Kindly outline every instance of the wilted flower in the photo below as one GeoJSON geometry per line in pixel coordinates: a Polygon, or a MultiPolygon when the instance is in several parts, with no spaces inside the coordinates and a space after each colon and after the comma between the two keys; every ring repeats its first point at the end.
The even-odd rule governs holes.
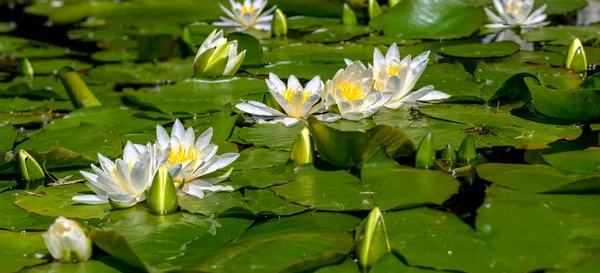
{"type": "Polygon", "coordinates": [[[94,173],[81,171],[81,173],[87,181],[87,184],[97,195],[82,195],[74,196],[72,199],[77,202],[89,204],[97,204],[110,203],[118,208],[130,207],[146,199],[146,191],[150,184],[157,169],[167,158],[160,151],[156,151],[156,146],[149,143],[146,146],[132,143],[128,141],[124,149],[123,159],[118,159],[114,162],[102,155],[98,154],[101,169],[92,164],[91,166],[94,173]]]}
{"type": "Polygon", "coordinates": [[[340,69],[334,76],[332,80],[327,81],[324,95],[325,103],[328,107],[333,105],[337,106],[342,117],[349,120],[358,120],[369,117],[376,113],[380,108],[392,98],[393,92],[380,92],[374,88],[373,68],[366,68],[360,61],[356,61],[344,69],[340,69]]]}
{"type": "Polygon", "coordinates": [[[270,73],[269,77],[266,81],[270,92],[278,103],[283,108],[284,113],[259,102],[253,101],[239,103],[235,106],[242,111],[251,114],[257,123],[282,123],[286,126],[294,126],[300,119],[304,119],[310,115],[326,111],[322,103],[318,103],[321,97],[320,95],[324,89],[324,85],[319,76],[316,76],[303,87],[295,76],[291,75],[288,79],[287,86],[279,77],[272,73],[270,73]]]}
{"type": "MultiPolygon", "coordinates": [[[[384,58],[384,56],[378,48],[374,48],[373,61],[373,65],[369,64],[369,67],[373,69],[376,89],[382,92],[390,92],[394,94],[390,100],[384,106],[394,109],[406,103],[413,103],[417,101],[423,101],[444,99],[449,97],[448,94],[434,90],[432,85],[425,86],[418,90],[411,93],[414,86],[427,66],[428,62],[429,51],[421,53],[413,59],[408,55],[401,59],[397,45],[395,43],[390,46],[384,58]]],[[[347,65],[351,65],[353,62],[347,59],[345,61],[347,65]]]]}
{"type": "Polygon", "coordinates": [[[237,41],[227,42],[227,39],[223,37],[223,30],[218,31],[214,30],[205,40],[200,47],[196,55],[194,62],[194,75],[199,76],[218,76],[222,75],[229,76],[233,75],[239,68],[243,61],[246,52],[245,50],[238,54],[237,51],[237,41]]]}
{"type": "Polygon", "coordinates": [[[203,178],[201,177],[232,164],[239,157],[239,153],[227,153],[220,156],[216,155],[219,146],[210,143],[214,131],[211,127],[201,134],[195,142],[195,135],[194,131],[191,127],[186,130],[178,118],[175,122],[170,136],[162,126],[157,125],[157,140],[156,144],[159,150],[167,152],[169,146],[167,166],[175,184],[178,188],[181,187],[182,191],[190,195],[200,198],[204,197],[204,191],[230,191],[234,188],[230,186],[219,186],[213,185],[227,179],[233,169],[220,176],[211,178],[203,178]]]}
{"type": "Polygon", "coordinates": [[[61,216],[59,216],[46,232],[42,233],[46,246],[54,259],[67,263],[76,262],[83,262],[88,260],[92,254],[92,244],[90,239],[86,235],[84,231],[78,223],[61,216]]]}
{"type": "Polygon", "coordinates": [[[238,30],[256,29],[269,31],[271,28],[272,15],[270,14],[276,9],[276,5],[263,13],[263,11],[267,4],[267,0],[244,0],[243,4],[230,0],[231,10],[226,8],[220,3],[221,8],[229,18],[223,16],[219,17],[222,21],[212,23],[214,26],[229,27],[234,27],[238,30]]]}
{"type": "Polygon", "coordinates": [[[494,0],[494,5],[499,15],[497,15],[485,7],[485,11],[492,24],[486,24],[486,27],[491,28],[504,28],[514,26],[518,26],[522,28],[533,28],[547,24],[543,21],[547,18],[547,15],[542,13],[546,10],[546,4],[545,4],[536,10],[532,12],[534,4],[534,0],[494,0]]]}

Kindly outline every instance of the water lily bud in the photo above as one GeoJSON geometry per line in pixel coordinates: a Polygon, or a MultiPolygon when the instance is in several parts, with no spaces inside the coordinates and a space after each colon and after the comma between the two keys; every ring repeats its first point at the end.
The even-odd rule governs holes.
{"type": "Polygon", "coordinates": [[[346,3],[345,2],[343,6],[342,23],[345,25],[357,25],[358,23],[356,15],[350,6],[346,3]]]}
{"type": "Polygon", "coordinates": [[[60,215],[43,235],[45,243],[53,258],[62,262],[67,263],[83,262],[88,260],[91,256],[92,252],[92,244],[90,239],[86,235],[79,223],[61,216],[60,215]]]}
{"type": "Polygon", "coordinates": [[[273,35],[278,36],[286,36],[288,30],[286,17],[280,9],[276,9],[273,15],[273,18],[271,24],[271,28],[273,35]]]}
{"type": "Polygon", "coordinates": [[[31,62],[27,59],[29,58],[23,58],[20,63],[19,68],[19,74],[26,77],[33,77],[34,75],[34,71],[31,62]]]}
{"type": "Polygon", "coordinates": [[[147,201],[149,212],[156,215],[164,215],[176,212],[178,209],[177,190],[166,165],[162,165],[155,174],[149,191],[147,201]]]}
{"type": "Polygon", "coordinates": [[[587,61],[586,56],[583,45],[580,40],[577,38],[574,39],[567,52],[567,55],[565,61],[565,67],[572,70],[576,72],[583,72],[587,71],[587,61]]]}
{"type": "Polygon", "coordinates": [[[382,12],[377,0],[369,0],[368,5],[368,10],[369,18],[372,19],[377,16],[378,16],[383,13],[382,12]]]}
{"type": "Polygon", "coordinates": [[[70,67],[66,66],[58,70],[58,75],[64,87],[67,92],[70,99],[75,108],[80,108],[98,106],[102,105],[83,81],[77,72],[76,72],[70,67]]]}
{"type": "Polygon", "coordinates": [[[447,145],[443,150],[440,159],[449,162],[457,162],[457,154],[456,152],[451,145],[452,144],[447,144],[447,145]]]}
{"type": "Polygon", "coordinates": [[[26,181],[31,181],[35,180],[44,179],[45,175],[43,170],[39,163],[28,153],[24,150],[20,149],[18,153],[18,157],[19,161],[18,162],[20,171],[22,178],[26,181]]]}
{"type": "Polygon", "coordinates": [[[314,159],[314,148],[312,139],[309,133],[309,129],[305,127],[300,133],[297,137],[292,147],[290,155],[290,159],[295,162],[296,166],[301,165],[308,164],[312,164],[314,159]]]}
{"type": "Polygon", "coordinates": [[[216,32],[215,29],[205,40],[199,49],[194,61],[194,76],[230,76],[234,75],[241,65],[246,53],[245,49],[239,54],[237,54],[237,41],[227,42],[227,39],[223,37],[223,31],[216,32]]]}
{"type": "Polygon", "coordinates": [[[458,151],[457,157],[459,163],[471,163],[471,162],[476,160],[477,158],[477,152],[476,148],[475,139],[473,135],[469,134],[463,141],[458,151]]]}
{"type": "Polygon", "coordinates": [[[401,1],[399,0],[389,0],[388,3],[388,4],[390,8],[395,6],[396,5],[401,1]]]}
{"type": "Polygon", "coordinates": [[[359,264],[364,272],[367,272],[369,267],[373,265],[381,256],[391,251],[383,216],[379,208],[375,207],[369,214],[365,220],[361,223],[357,229],[356,239],[357,243],[357,256],[359,264]]]}
{"type": "Polygon", "coordinates": [[[415,159],[415,167],[422,169],[432,169],[434,166],[436,158],[436,152],[433,146],[433,138],[432,133],[430,130],[423,138],[418,147],[415,159]]]}

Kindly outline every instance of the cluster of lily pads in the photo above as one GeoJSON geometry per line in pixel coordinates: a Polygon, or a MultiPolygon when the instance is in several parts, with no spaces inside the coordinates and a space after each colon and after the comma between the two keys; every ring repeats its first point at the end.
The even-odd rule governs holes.
{"type": "MultiPolygon", "coordinates": [[[[235,108],[247,114],[250,121],[259,124],[281,123],[288,128],[300,123],[308,124],[311,130],[305,127],[297,137],[291,150],[290,159],[298,166],[313,163],[315,150],[324,161],[335,162],[335,154],[322,148],[326,134],[311,135],[313,120],[330,123],[340,120],[357,121],[370,119],[378,113],[390,110],[407,109],[448,99],[452,96],[436,89],[432,84],[413,90],[428,65],[430,50],[413,57],[409,54],[402,58],[397,44],[393,43],[385,54],[376,47],[373,52],[372,63],[365,64],[359,60],[344,59],[346,67],[341,67],[331,79],[322,80],[320,76],[314,76],[304,84],[294,75],[287,76],[287,84],[276,73],[270,73],[265,81],[270,92],[264,100],[246,100],[235,104],[235,108]]],[[[128,141],[123,149],[122,156],[114,161],[98,153],[99,166],[91,165],[92,172],[81,171],[87,185],[95,194],[72,196],[73,201],[90,205],[110,204],[114,211],[133,207],[145,201],[148,211],[156,215],[167,215],[179,210],[178,197],[185,196],[202,199],[208,192],[235,191],[231,185],[218,185],[232,174],[233,168],[225,169],[238,159],[239,153],[218,154],[218,145],[211,143],[214,129],[210,128],[199,134],[176,118],[170,135],[161,124],[156,125],[156,139],[153,143],[139,144],[128,141]]],[[[236,75],[246,56],[246,50],[238,51],[238,41],[225,38],[223,30],[213,30],[199,47],[193,62],[194,76],[200,78],[236,75]]],[[[287,21],[282,11],[275,6],[265,11],[267,0],[246,0],[242,3],[230,0],[230,8],[220,5],[226,16],[212,25],[243,31],[255,30],[270,31],[277,36],[287,36],[287,21]]],[[[414,167],[422,169],[439,169],[455,177],[464,176],[473,179],[475,162],[478,156],[473,135],[467,135],[457,152],[448,144],[438,159],[430,131],[421,141],[414,158],[414,167]]],[[[59,217],[43,236],[47,247],[53,258],[65,263],[86,261],[92,257],[92,244],[87,230],[78,223],[63,217],[59,217]]],[[[383,256],[392,251],[384,222],[384,216],[379,207],[375,207],[356,229],[357,259],[364,273],[383,256]]],[[[488,28],[517,28],[525,30],[546,25],[545,5],[533,11],[534,0],[493,0],[497,14],[485,7],[485,11],[491,23],[488,28]]],[[[524,79],[536,103],[536,110],[551,117],[579,120],[591,120],[599,117],[582,114],[580,109],[559,109],[548,102],[547,93],[550,89],[544,83],[541,77],[524,79]]],[[[97,106],[101,104],[72,69],[67,68],[57,71],[73,104],[76,108],[97,106]]],[[[574,39],[564,62],[565,67],[584,74],[588,67],[585,52],[579,39],[574,39]]],[[[18,154],[21,173],[24,180],[31,181],[45,177],[42,165],[22,149],[18,154]]],[[[352,9],[345,3],[342,21],[346,24],[357,24],[357,19],[352,9]]],[[[380,147],[363,154],[364,147],[355,147],[360,155],[361,164],[387,147],[380,147]]],[[[369,0],[368,14],[372,19],[382,13],[377,1],[369,0]]],[[[22,75],[32,74],[31,65],[24,59],[20,67],[22,75]]],[[[390,8],[400,1],[389,1],[390,8]]],[[[588,80],[582,87],[592,85],[588,80]]]]}

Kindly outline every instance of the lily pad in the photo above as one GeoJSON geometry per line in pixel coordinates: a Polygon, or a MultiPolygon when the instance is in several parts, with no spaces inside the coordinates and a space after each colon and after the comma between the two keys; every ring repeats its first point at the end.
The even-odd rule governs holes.
{"type": "Polygon", "coordinates": [[[2,213],[0,216],[0,229],[8,230],[14,232],[19,232],[29,230],[35,230],[42,231],[47,229],[54,222],[54,218],[37,215],[29,212],[18,207],[13,204],[13,198],[17,196],[28,195],[25,191],[18,190],[20,191],[11,191],[0,193],[0,204],[2,207],[2,213]]]}
{"type": "Polygon", "coordinates": [[[148,84],[153,84],[165,82],[175,82],[190,78],[193,74],[192,64],[193,60],[189,58],[184,60],[178,60],[174,59],[166,62],[159,62],[155,64],[151,63],[138,64],[129,62],[128,63],[110,64],[95,67],[89,70],[88,74],[92,79],[107,83],[125,83],[148,84]]]}
{"type": "Polygon", "coordinates": [[[382,30],[386,36],[391,36],[412,39],[416,38],[429,39],[440,39],[459,38],[468,36],[475,32],[483,22],[485,18],[484,9],[468,6],[464,1],[458,0],[452,0],[440,2],[425,0],[415,0],[411,1],[401,1],[396,5],[385,13],[371,20],[370,25],[376,29],[382,30]],[[418,13],[420,16],[413,16],[418,13]]]}
{"type": "Polygon", "coordinates": [[[510,41],[503,41],[486,44],[468,44],[447,46],[440,49],[439,53],[445,55],[454,57],[469,58],[482,58],[499,57],[503,57],[514,54],[519,51],[520,47],[517,43],[510,41]]]}
{"type": "Polygon", "coordinates": [[[248,143],[252,143],[256,146],[265,146],[274,149],[279,149],[290,150],[296,138],[304,126],[300,123],[299,123],[291,127],[287,127],[282,124],[255,124],[249,127],[241,127],[238,137],[248,143]]]}
{"type": "Polygon", "coordinates": [[[329,25],[324,28],[320,28],[316,30],[309,34],[305,35],[302,39],[306,41],[313,42],[328,43],[344,41],[349,40],[356,37],[365,35],[371,32],[370,28],[366,26],[356,25],[329,25]]]}
{"type": "Polygon", "coordinates": [[[287,161],[289,157],[289,153],[282,151],[276,151],[268,149],[262,148],[251,148],[243,150],[240,154],[240,157],[230,166],[237,170],[241,169],[243,170],[260,169],[264,169],[277,166],[284,165],[287,161]]]}
{"type": "Polygon", "coordinates": [[[600,119],[600,106],[595,102],[600,100],[600,90],[592,89],[571,90],[567,89],[558,89],[548,88],[544,83],[532,78],[526,78],[525,80],[535,104],[535,109],[544,115],[559,119],[588,121],[600,119]]]}
{"type": "Polygon", "coordinates": [[[3,272],[17,272],[24,268],[40,264],[46,263],[48,259],[41,259],[37,257],[40,254],[46,254],[48,253],[41,233],[35,232],[19,233],[15,233],[0,230],[0,243],[4,246],[0,250],[0,254],[3,258],[3,261],[0,265],[0,270],[3,272]]]}
{"type": "Polygon", "coordinates": [[[110,204],[98,205],[88,205],[75,203],[71,198],[76,195],[86,194],[92,192],[86,184],[80,183],[72,185],[38,188],[33,192],[36,194],[22,193],[14,197],[14,204],[20,208],[35,214],[54,217],[62,216],[67,218],[90,219],[101,219],[110,213],[110,204]]]}
{"type": "Polygon", "coordinates": [[[12,125],[10,124],[0,124],[0,150],[6,150],[4,151],[12,150],[13,146],[13,143],[17,134],[12,125]]]}
{"type": "Polygon", "coordinates": [[[293,180],[294,176],[294,166],[291,164],[262,169],[246,170],[234,170],[226,181],[222,182],[221,185],[230,185],[236,189],[243,187],[254,188],[266,188],[275,185],[285,184],[293,180]]]}
{"type": "Polygon", "coordinates": [[[0,22],[0,33],[7,33],[12,31],[17,27],[16,23],[12,22],[0,22]]]}
{"type": "Polygon", "coordinates": [[[184,196],[179,199],[179,204],[182,209],[192,213],[202,214],[207,216],[225,214],[237,214],[255,216],[266,216],[270,215],[277,216],[283,216],[290,215],[302,212],[308,209],[308,208],[289,203],[282,199],[274,195],[274,193],[267,189],[260,189],[258,190],[245,190],[243,195],[239,192],[228,193],[224,192],[209,194],[202,199],[194,197],[188,195],[184,196]]]}
{"type": "Polygon", "coordinates": [[[278,62],[280,63],[270,64],[260,68],[250,68],[245,70],[254,75],[269,75],[269,73],[273,73],[282,78],[288,78],[292,75],[298,78],[310,80],[315,76],[320,76],[323,80],[332,78],[338,70],[346,66],[342,63],[323,64],[321,63],[309,63],[287,62],[278,62]]]}
{"type": "Polygon", "coordinates": [[[32,61],[31,64],[33,68],[35,74],[51,74],[65,66],[70,66],[76,71],[86,70],[92,67],[92,65],[81,61],[69,59],[53,59],[51,60],[40,60],[32,61]]]}
{"type": "Polygon", "coordinates": [[[106,50],[94,52],[91,56],[93,60],[101,62],[128,62],[135,61],[138,57],[138,52],[135,50],[106,50]]]}
{"type": "Polygon", "coordinates": [[[591,26],[561,26],[538,28],[527,32],[523,34],[523,38],[531,42],[540,42],[547,41],[551,44],[558,45],[570,45],[575,38],[579,38],[584,43],[591,43],[598,39],[598,33],[600,33],[600,26],[589,25],[591,26]]]}
{"type": "Polygon", "coordinates": [[[568,172],[578,173],[590,175],[600,174],[600,150],[589,150],[585,151],[571,151],[559,153],[549,154],[543,155],[544,160],[557,169],[568,172]]]}
{"type": "Polygon", "coordinates": [[[506,164],[491,163],[477,165],[477,173],[480,177],[497,185],[515,190],[526,192],[540,192],[573,182],[575,179],[551,167],[543,165],[506,164]]]}

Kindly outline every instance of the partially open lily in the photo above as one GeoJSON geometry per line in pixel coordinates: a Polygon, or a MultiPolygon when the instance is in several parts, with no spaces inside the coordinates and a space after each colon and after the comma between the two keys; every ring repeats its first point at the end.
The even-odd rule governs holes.
{"type": "Polygon", "coordinates": [[[223,37],[223,30],[218,31],[214,30],[204,41],[197,52],[194,62],[194,75],[197,76],[222,76],[220,75],[231,76],[238,70],[244,59],[246,51],[245,50],[238,54],[237,51],[237,41],[227,42],[227,39],[223,37]]]}
{"type": "Polygon", "coordinates": [[[334,76],[332,80],[327,81],[324,96],[325,100],[325,104],[329,107],[333,105],[337,105],[342,118],[350,120],[358,120],[367,118],[373,115],[386,103],[392,98],[393,92],[380,92],[374,88],[374,77],[372,68],[366,68],[360,61],[356,61],[344,69],[340,69],[334,76]]]}
{"type": "MultiPolygon", "coordinates": [[[[253,101],[238,103],[235,107],[247,113],[251,114],[254,120],[258,123],[282,123],[286,126],[293,126],[300,120],[304,120],[310,115],[324,112],[325,110],[323,103],[319,103],[324,87],[324,85],[319,76],[316,76],[312,79],[303,87],[295,76],[291,75],[288,79],[287,86],[279,77],[272,73],[270,73],[269,77],[266,81],[269,91],[283,110],[284,112],[279,111],[259,102],[253,101]]],[[[329,121],[337,120],[336,116],[325,116],[324,118],[331,118],[329,121]]]]}
{"type": "Polygon", "coordinates": [[[273,16],[271,13],[277,8],[274,6],[268,10],[263,12],[263,11],[267,4],[268,0],[244,0],[243,4],[230,0],[231,10],[227,9],[220,3],[221,8],[229,18],[223,16],[219,17],[222,21],[212,23],[214,26],[227,27],[233,27],[237,30],[257,29],[269,31],[271,28],[271,23],[273,16]]]}
{"type": "MultiPolygon", "coordinates": [[[[389,92],[394,93],[392,97],[385,105],[385,107],[395,109],[405,104],[414,103],[418,101],[426,101],[444,99],[451,96],[443,92],[434,90],[432,85],[425,86],[416,91],[411,92],[413,88],[425,69],[428,63],[429,51],[421,53],[413,59],[410,54],[401,59],[399,49],[395,43],[389,47],[385,57],[378,48],[374,48],[373,60],[373,64],[368,66],[373,69],[375,84],[375,89],[384,92],[389,92]]],[[[345,61],[347,65],[351,65],[353,62],[347,59],[345,61]]]]}
{"type": "Polygon", "coordinates": [[[213,129],[209,128],[199,136],[196,141],[194,130],[190,127],[186,130],[181,122],[177,119],[174,125],[170,136],[162,126],[157,125],[157,140],[156,144],[158,149],[166,153],[168,150],[168,160],[166,163],[174,183],[184,193],[200,198],[204,198],[204,191],[232,191],[234,187],[228,186],[213,185],[228,178],[232,169],[220,176],[209,178],[202,178],[206,175],[231,164],[239,157],[239,153],[228,153],[221,155],[216,155],[219,146],[210,143],[213,133],[213,129]]]}
{"type": "Polygon", "coordinates": [[[146,191],[150,185],[157,168],[167,159],[160,151],[156,151],[156,146],[149,143],[145,146],[128,142],[125,147],[123,159],[118,159],[114,162],[99,153],[98,156],[101,168],[96,167],[93,163],[91,166],[94,173],[83,171],[81,173],[87,181],[87,184],[97,195],[78,195],[71,198],[77,202],[89,204],[98,204],[109,203],[116,208],[124,208],[132,206],[146,199],[146,191]]]}
{"type": "Polygon", "coordinates": [[[547,18],[547,15],[543,13],[546,8],[546,4],[545,4],[536,10],[532,12],[534,4],[534,0],[494,0],[494,5],[498,13],[498,16],[486,7],[485,11],[492,24],[486,24],[486,27],[491,28],[504,28],[516,26],[523,28],[533,28],[547,24],[548,23],[543,21],[547,18]]]}
{"type": "Polygon", "coordinates": [[[43,237],[47,248],[54,259],[65,263],[84,262],[90,258],[92,254],[92,242],[80,225],[74,221],[61,216],[59,216],[46,232],[44,232],[43,237]]]}

